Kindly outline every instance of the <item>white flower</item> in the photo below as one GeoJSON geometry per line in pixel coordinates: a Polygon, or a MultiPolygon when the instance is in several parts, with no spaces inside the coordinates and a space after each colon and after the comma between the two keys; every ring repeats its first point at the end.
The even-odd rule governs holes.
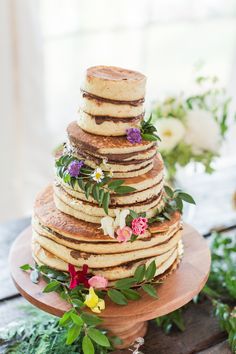
{"type": "Polygon", "coordinates": [[[92,176],[93,180],[99,183],[100,182],[101,182],[104,177],[104,174],[101,168],[99,167],[95,169],[91,176],[92,176]]]}
{"type": "Polygon", "coordinates": [[[186,121],[187,129],[186,133],[185,142],[193,147],[193,151],[197,152],[207,150],[214,152],[218,152],[220,145],[220,128],[213,116],[211,112],[199,109],[196,109],[189,111],[186,117],[186,121]]]}
{"type": "Polygon", "coordinates": [[[103,229],[104,235],[108,235],[113,238],[114,238],[115,230],[118,228],[122,228],[126,226],[125,219],[126,221],[127,214],[128,216],[130,212],[128,209],[127,209],[120,210],[114,210],[116,217],[115,219],[109,216],[106,216],[101,219],[101,229],[103,229]]]}
{"type": "Polygon", "coordinates": [[[109,216],[106,216],[101,219],[101,229],[103,229],[104,235],[108,235],[113,238],[114,238],[114,230],[115,232],[114,224],[114,220],[113,218],[109,216]]]}
{"type": "Polygon", "coordinates": [[[162,118],[158,119],[155,125],[157,129],[157,132],[161,139],[161,141],[159,144],[160,150],[164,151],[162,150],[168,151],[173,149],[181,140],[184,136],[185,132],[185,128],[182,122],[175,118],[170,117],[166,118],[162,118]]]}
{"type": "Polygon", "coordinates": [[[114,223],[114,225],[115,229],[119,227],[122,228],[126,226],[126,222],[125,221],[127,216],[129,215],[130,211],[127,209],[125,209],[121,211],[119,210],[114,210],[116,217],[114,223]]]}

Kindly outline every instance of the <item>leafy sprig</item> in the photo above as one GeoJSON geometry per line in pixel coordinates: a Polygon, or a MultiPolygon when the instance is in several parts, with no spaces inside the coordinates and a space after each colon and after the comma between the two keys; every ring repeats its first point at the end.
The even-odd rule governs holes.
{"type": "Polygon", "coordinates": [[[141,136],[143,140],[152,141],[161,141],[160,137],[157,135],[157,131],[156,127],[152,124],[152,113],[148,119],[149,120],[142,120],[141,125],[141,130],[140,128],[141,134],[141,136]]]}
{"type": "Polygon", "coordinates": [[[148,220],[149,224],[151,224],[155,222],[162,222],[166,220],[171,220],[171,214],[176,211],[178,211],[182,214],[184,202],[192,204],[195,204],[195,202],[191,195],[187,193],[182,191],[181,189],[177,189],[173,190],[173,189],[166,185],[164,186],[165,194],[164,201],[165,203],[164,208],[153,217],[148,220]]]}
{"type": "MultiPolygon", "coordinates": [[[[25,264],[20,267],[24,271],[30,271],[30,275],[35,274],[35,278],[31,280],[37,283],[41,276],[47,283],[43,290],[44,293],[56,292],[59,296],[70,304],[71,309],[65,313],[60,320],[59,324],[66,329],[66,344],[71,345],[80,338],[82,342],[82,349],[84,354],[95,352],[95,345],[105,348],[111,348],[110,342],[104,330],[96,329],[97,325],[101,326],[102,320],[97,316],[85,312],[85,300],[89,290],[81,283],[72,289],[69,288],[70,278],[68,273],[56,270],[44,265],[33,265],[25,264]]],[[[133,277],[123,279],[116,281],[114,285],[108,289],[102,290],[96,290],[96,294],[103,299],[107,295],[115,303],[121,305],[127,305],[128,301],[133,301],[138,300],[141,296],[138,290],[140,287],[148,294],[153,297],[157,298],[157,292],[153,285],[158,283],[155,280],[156,266],[155,259],[146,267],[146,264],[138,266],[133,277]]]]}
{"type": "Polygon", "coordinates": [[[79,188],[84,194],[87,200],[91,197],[98,202],[99,206],[102,206],[107,215],[111,199],[110,197],[111,193],[119,194],[121,195],[126,194],[137,190],[133,187],[124,185],[124,180],[112,179],[109,172],[104,172],[104,177],[101,182],[94,181],[92,175],[95,170],[87,166],[85,166],[80,169],[80,173],[78,177],[72,177],[68,171],[68,167],[72,161],[79,161],[77,158],[71,155],[62,155],[56,162],[56,172],[59,177],[67,184],[73,189],[79,188]]]}

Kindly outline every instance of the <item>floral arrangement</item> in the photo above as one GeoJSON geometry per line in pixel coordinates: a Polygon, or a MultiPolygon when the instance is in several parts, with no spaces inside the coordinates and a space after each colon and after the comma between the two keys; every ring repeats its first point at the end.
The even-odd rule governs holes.
{"type": "Polygon", "coordinates": [[[112,176],[112,171],[106,172],[102,170],[99,166],[95,169],[89,167],[84,165],[84,161],[80,161],[75,157],[71,155],[65,154],[56,160],[56,173],[63,181],[69,185],[74,189],[78,186],[84,193],[87,199],[91,196],[99,203],[99,206],[103,206],[104,211],[108,214],[108,209],[110,202],[110,194],[114,192],[114,193],[119,194],[124,194],[132,192],[136,190],[135,188],[128,186],[124,185],[124,180],[117,179],[111,182],[112,176]]]}
{"type": "Polygon", "coordinates": [[[127,305],[129,301],[133,301],[138,300],[141,296],[137,288],[141,288],[150,296],[157,298],[157,292],[153,285],[158,284],[158,282],[155,278],[156,268],[156,264],[154,260],[147,266],[144,264],[137,267],[133,277],[123,279],[116,281],[114,285],[108,288],[108,283],[107,279],[101,276],[90,276],[87,264],[83,265],[82,270],[77,271],[73,265],[68,264],[68,272],[58,271],[47,266],[43,265],[35,265],[25,264],[20,268],[24,271],[30,271],[30,277],[33,283],[38,283],[41,277],[48,283],[43,291],[44,293],[57,292],[59,296],[71,305],[71,309],[64,314],[58,323],[67,330],[67,335],[66,344],[71,346],[82,334],[82,349],[84,354],[92,354],[96,345],[107,348],[112,347],[112,341],[117,341],[117,338],[108,338],[105,330],[100,329],[102,323],[102,319],[95,315],[87,312],[86,308],[95,313],[101,313],[105,308],[105,297],[106,295],[115,303],[119,305],[127,305]],[[99,324],[99,328],[95,327],[99,324]]]}
{"type": "Polygon", "coordinates": [[[161,152],[167,169],[169,180],[175,177],[178,166],[185,166],[192,162],[197,162],[204,166],[207,173],[213,172],[212,163],[215,157],[219,156],[219,151],[220,147],[228,128],[229,106],[231,99],[226,94],[225,89],[218,87],[218,79],[215,77],[205,77],[201,76],[196,78],[196,91],[193,95],[179,94],[175,96],[166,98],[162,101],[154,104],[152,113],[158,133],[161,139],[159,146],[161,152]]]}

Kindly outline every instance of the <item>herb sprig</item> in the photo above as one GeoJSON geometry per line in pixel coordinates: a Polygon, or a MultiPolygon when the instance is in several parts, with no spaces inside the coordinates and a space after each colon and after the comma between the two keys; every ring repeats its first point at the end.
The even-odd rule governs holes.
{"type": "Polygon", "coordinates": [[[141,125],[141,130],[140,128],[141,134],[141,136],[143,140],[152,141],[161,141],[160,137],[157,134],[157,130],[155,126],[151,123],[152,121],[152,113],[146,122],[146,120],[142,120],[141,125]]]}
{"type": "Polygon", "coordinates": [[[119,194],[121,195],[126,194],[132,192],[136,190],[135,188],[130,186],[124,185],[124,180],[112,179],[109,172],[104,172],[104,177],[101,182],[94,181],[92,175],[95,170],[87,166],[85,166],[80,169],[80,173],[78,177],[72,177],[68,171],[68,167],[72,161],[79,161],[77,158],[71,155],[62,155],[56,162],[56,172],[59,177],[74,190],[79,187],[84,194],[87,200],[90,196],[97,201],[99,205],[103,207],[104,211],[108,214],[108,210],[111,200],[111,193],[119,194]]]}

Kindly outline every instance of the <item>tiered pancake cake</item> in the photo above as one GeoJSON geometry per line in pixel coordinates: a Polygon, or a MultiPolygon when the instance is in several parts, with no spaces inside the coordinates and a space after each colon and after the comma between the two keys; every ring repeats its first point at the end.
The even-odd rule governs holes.
{"type": "Polygon", "coordinates": [[[127,129],[140,127],[144,116],[145,76],[137,72],[114,67],[97,66],[87,70],[86,77],[81,89],[81,100],[78,121],[70,124],[67,130],[68,139],[63,153],[73,157],[78,161],[83,161],[84,166],[93,170],[99,167],[107,175],[112,173],[112,181],[123,179],[123,186],[134,187],[132,192],[121,194],[111,191],[109,206],[107,212],[91,193],[87,195],[78,183],[71,184],[56,172],[54,185],[46,188],[38,197],[35,204],[33,220],[33,256],[37,263],[47,265],[60,270],[67,271],[69,263],[81,268],[84,263],[88,265],[90,273],[107,277],[111,286],[114,280],[125,278],[134,275],[135,269],[141,264],[150,264],[154,259],[157,267],[156,276],[165,275],[176,268],[182,253],[181,246],[182,227],[179,212],[172,213],[170,220],[162,222],[154,222],[132,242],[119,242],[117,238],[107,235],[101,227],[101,222],[107,215],[114,219],[123,211],[131,210],[138,215],[145,213],[145,218],[149,219],[155,217],[165,205],[165,198],[163,186],[163,163],[157,147],[156,141],[143,140],[138,143],[130,142],[127,138],[127,129]]]}

